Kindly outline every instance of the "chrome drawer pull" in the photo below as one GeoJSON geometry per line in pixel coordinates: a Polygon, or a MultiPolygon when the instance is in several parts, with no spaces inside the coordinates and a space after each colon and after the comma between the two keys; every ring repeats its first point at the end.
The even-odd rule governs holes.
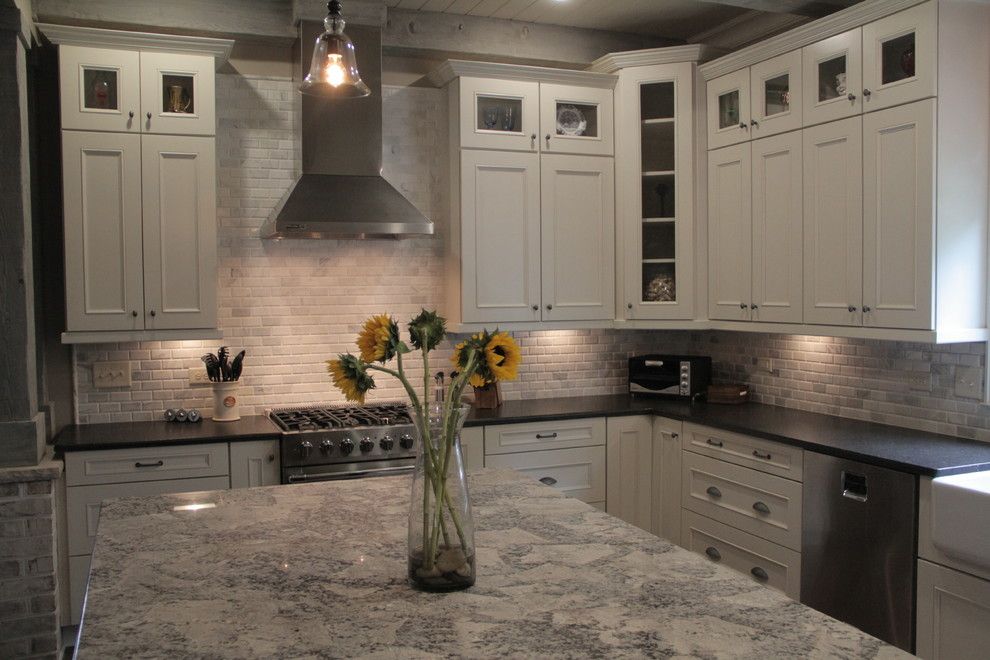
{"type": "Polygon", "coordinates": [[[708,557],[714,561],[721,561],[721,555],[718,549],[712,546],[706,547],[705,553],[708,557]]]}
{"type": "Polygon", "coordinates": [[[550,439],[558,437],[558,433],[556,432],[552,432],[554,433],[547,434],[543,434],[537,433],[535,437],[537,438],[535,439],[550,439]]]}
{"type": "Polygon", "coordinates": [[[164,460],[159,460],[154,463],[149,463],[135,462],[135,468],[141,468],[160,467],[164,466],[164,460]]]}
{"type": "Polygon", "coordinates": [[[722,495],[721,491],[717,487],[713,486],[709,486],[706,490],[706,493],[713,498],[720,498],[722,495]]]}
{"type": "Polygon", "coordinates": [[[753,567],[750,572],[756,579],[762,582],[765,582],[769,580],[769,576],[767,572],[763,568],[757,567],[753,567]]]}
{"type": "Polygon", "coordinates": [[[557,483],[557,479],[549,476],[545,476],[547,477],[540,478],[539,481],[544,484],[549,486],[553,486],[557,483]]]}
{"type": "Polygon", "coordinates": [[[759,513],[766,515],[770,514],[770,509],[763,501],[758,501],[753,504],[752,508],[759,513]]]}
{"type": "Polygon", "coordinates": [[[764,460],[771,460],[771,454],[769,453],[764,454],[754,449],[752,453],[754,457],[764,460]]]}
{"type": "Polygon", "coordinates": [[[722,441],[718,441],[711,438],[706,438],[706,442],[708,445],[720,448],[723,447],[724,443],[722,441]]]}

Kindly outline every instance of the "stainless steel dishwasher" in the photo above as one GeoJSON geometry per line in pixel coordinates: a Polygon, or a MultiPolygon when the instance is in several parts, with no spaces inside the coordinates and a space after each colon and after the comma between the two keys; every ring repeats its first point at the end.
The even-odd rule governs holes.
{"type": "Polygon", "coordinates": [[[856,627],[906,651],[914,651],[915,547],[917,516],[917,481],[914,475],[805,451],[803,494],[801,597],[803,603],[856,627]]]}

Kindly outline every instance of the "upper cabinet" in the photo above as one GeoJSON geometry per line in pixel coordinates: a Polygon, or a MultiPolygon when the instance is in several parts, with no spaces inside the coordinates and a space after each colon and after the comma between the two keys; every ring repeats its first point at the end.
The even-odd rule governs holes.
{"type": "Polygon", "coordinates": [[[748,140],[751,121],[750,96],[751,79],[748,69],[741,69],[708,82],[707,89],[708,121],[708,149],[715,149],[748,140]]]}
{"type": "MultiPolygon", "coordinates": [[[[863,109],[868,112],[937,95],[936,72],[938,68],[938,7],[934,0],[865,25],[862,32],[863,84],[863,109]]],[[[943,6],[952,4],[944,1],[943,6]]]]}
{"type": "Polygon", "coordinates": [[[66,343],[153,339],[212,338],[217,337],[217,244],[214,68],[233,44],[227,40],[136,34],[107,30],[41,25],[42,31],[59,47],[61,99],[67,329],[62,338],[66,343]]]}
{"type": "Polygon", "coordinates": [[[862,29],[856,28],[805,47],[802,52],[803,70],[803,95],[804,99],[803,122],[806,126],[856,115],[862,113],[862,29]]]}
{"type": "Polygon", "coordinates": [[[540,85],[540,121],[543,144],[540,149],[545,153],[600,155],[614,155],[613,123],[613,89],[593,88],[571,85],[545,83],[540,85]]]}
{"type": "Polygon", "coordinates": [[[801,92],[802,69],[800,51],[794,51],[760,63],[750,67],[751,113],[751,132],[754,139],[801,128],[803,99],[801,92]]]}

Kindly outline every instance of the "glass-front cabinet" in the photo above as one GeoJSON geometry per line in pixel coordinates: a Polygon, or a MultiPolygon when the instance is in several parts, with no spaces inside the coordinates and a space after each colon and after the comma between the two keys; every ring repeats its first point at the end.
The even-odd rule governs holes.
{"type": "Polygon", "coordinates": [[[862,28],[857,28],[823,40],[802,49],[804,104],[803,113],[804,125],[808,126],[860,114],[863,110],[862,43],[862,28]]]}
{"type": "Polygon", "coordinates": [[[613,89],[544,83],[540,87],[541,138],[543,142],[540,149],[545,153],[560,153],[598,155],[612,155],[614,151],[613,124],[613,89]]]}
{"type": "Polygon", "coordinates": [[[619,317],[632,320],[669,319],[689,319],[693,317],[693,225],[692,170],[693,164],[692,85],[693,65],[688,63],[635,67],[621,70],[617,94],[621,95],[618,104],[620,135],[618,197],[619,221],[622,225],[623,295],[619,302],[619,317]]]}
{"type": "Polygon", "coordinates": [[[707,85],[708,129],[708,148],[713,149],[738,143],[750,139],[751,115],[750,86],[751,82],[749,69],[745,68],[709,81],[707,85]]]}
{"type": "Polygon", "coordinates": [[[760,63],[750,67],[750,86],[752,91],[750,127],[753,138],[763,137],[801,128],[802,123],[801,66],[801,52],[797,50],[760,63]]]}
{"type": "Polygon", "coordinates": [[[539,82],[463,77],[458,80],[460,107],[459,118],[460,142],[463,147],[535,152],[539,151],[539,109],[540,87],[539,82]]]}
{"type": "Polygon", "coordinates": [[[140,132],[140,122],[137,117],[140,111],[140,57],[139,52],[67,45],[60,48],[61,111],[62,125],[69,129],[126,132],[140,132]]]}
{"type": "Polygon", "coordinates": [[[142,130],[147,133],[199,135],[211,135],[215,133],[214,64],[212,57],[169,53],[141,52],[141,66],[142,130]]]}
{"type": "Polygon", "coordinates": [[[864,111],[876,110],[933,96],[936,92],[937,7],[935,2],[928,2],[868,24],[863,29],[863,77],[864,111]]]}

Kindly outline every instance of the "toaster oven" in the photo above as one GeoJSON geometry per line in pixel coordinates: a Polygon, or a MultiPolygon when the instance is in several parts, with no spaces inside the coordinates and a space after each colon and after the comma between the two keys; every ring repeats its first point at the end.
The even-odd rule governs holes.
{"type": "Polygon", "coordinates": [[[704,395],[711,380],[711,357],[651,354],[629,358],[629,393],[694,399],[704,395]]]}

